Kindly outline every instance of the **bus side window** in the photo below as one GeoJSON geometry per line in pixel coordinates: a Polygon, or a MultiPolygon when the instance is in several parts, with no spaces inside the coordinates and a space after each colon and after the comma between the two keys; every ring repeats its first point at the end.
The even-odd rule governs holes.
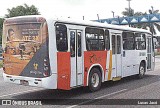
{"type": "Polygon", "coordinates": [[[77,33],[78,39],[78,57],[81,57],[81,49],[82,51],[81,44],[81,32],[79,32],[77,33]]]}
{"type": "Polygon", "coordinates": [[[75,57],[75,32],[74,31],[70,31],[70,47],[71,57],[75,57]]]}
{"type": "Polygon", "coordinates": [[[105,43],[104,34],[104,30],[102,29],[94,28],[86,27],[85,31],[86,35],[86,46],[87,50],[91,51],[95,51],[104,50],[105,48],[105,43]]]}
{"type": "Polygon", "coordinates": [[[66,52],[68,49],[67,35],[67,27],[64,25],[60,24],[56,24],[56,36],[57,50],[62,52],[66,52]]]}
{"type": "Polygon", "coordinates": [[[107,30],[105,30],[105,44],[106,50],[109,50],[110,48],[110,40],[109,31],[107,30]]]}
{"type": "Polygon", "coordinates": [[[146,38],[145,34],[139,33],[135,33],[135,39],[136,49],[139,50],[145,50],[146,48],[146,38]]]}
{"type": "Polygon", "coordinates": [[[115,43],[116,45],[115,40],[115,35],[112,35],[112,54],[115,54],[115,49],[116,51],[115,47],[115,43]]]}
{"type": "Polygon", "coordinates": [[[123,41],[123,49],[126,50],[134,50],[135,49],[135,45],[134,41],[135,43],[134,37],[134,33],[132,32],[124,32],[122,33],[123,41]]]}

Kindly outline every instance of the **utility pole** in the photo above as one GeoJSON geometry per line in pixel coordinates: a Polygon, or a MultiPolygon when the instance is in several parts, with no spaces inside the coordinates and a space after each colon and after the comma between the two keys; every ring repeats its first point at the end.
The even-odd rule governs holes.
{"type": "Polygon", "coordinates": [[[114,13],[116,12],[112,11],[111,11],[113,15],[113,19],[114,17],[114,13]]]}
{"type": "Polygon", "coordinates": [[[99,20],[99,14],[97,14],[98,22],[99,20]]]}
{"type": "MultiPolygon", "coordinates": [[[[127,0],[128,2],[129,9],[128,7],[129,11],[129,18],[131,16],[131,12],[130,3],[131,0],[127,0]]],[[[129,23],[129,28],[131,26],[129,23]]]]}
{"type": "Polygon", "coordinates": [[[151,6],[152,10],[152,15],[153,13],[154,9],[153,11],[153,6],[151,6]]]}
{"type": "Polygon", "coordinates": [[[129,11],[129,16],[131,16],[131,12],[130,1],[132,0],[126,0],[128,1],[128,5],[129,9],[128,7],[129,11]]]}

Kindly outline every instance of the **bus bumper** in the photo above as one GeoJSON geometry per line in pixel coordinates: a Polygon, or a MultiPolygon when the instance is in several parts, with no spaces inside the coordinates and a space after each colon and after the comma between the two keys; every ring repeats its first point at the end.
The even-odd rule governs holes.
{"type": "Polygon", "coordinates": [[[57,74],[52,74],[51,76],[43,78],[26,77],[22,76],[18,76],[10,75],[3,73],[3,77],[5,82],[13,83],[18,84],[29,86],[44,87],[42,88],[51,89],[57,89],[57,74]]]}

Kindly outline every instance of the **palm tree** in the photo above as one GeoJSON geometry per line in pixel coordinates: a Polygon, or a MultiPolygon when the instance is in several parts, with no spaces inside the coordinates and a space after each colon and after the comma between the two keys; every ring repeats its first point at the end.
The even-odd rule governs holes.
{"type": "MultiPolygon", "coordinates": [[[[154,23],[143,23],[133,24],[132,27],[145,29],[149,29],[151,33],[155,35],[156,33],[156,28],[159,32],[160,30],[160,25],[156,22],[152,22],[154,23]]],[[[127,8],[124,9],[126,10],[121,13],[125,16],[130,16],[130,15],[134,16],[138,16],[147,15],[146,11],[145,13],[141,12],[135,12],[135,14],[133,9],[131,9],[131,13],[133,14],[129,14],[129,9],[127,8]]],[[[151,9],[153,10],[149,10],[149,14],[156,14],[160,11],[159,10],[155,10],[151,9]]]]}
{"type": "Polygon", "coordinates": [[[129,8],[125,8],[125,9],[126,10],[121,13],[125,16],[133,16],[134,15],[134,11],[131,7],[129,12],[129,8]]]}

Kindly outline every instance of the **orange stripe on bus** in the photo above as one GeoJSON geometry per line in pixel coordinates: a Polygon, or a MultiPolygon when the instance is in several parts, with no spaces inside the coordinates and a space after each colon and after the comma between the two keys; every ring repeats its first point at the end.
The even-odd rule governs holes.
{"type": "Polygon", "coordinates": [[[111,80],[112,66],[112,51],[111,49],[110,54],[109,66],[108,79],[109,80],[111,80]]]}
{"type": "Polygon", "coordinates": [[[57,63],[57,69],[58,73],[56,74],[58,74],[57,87],[58,89],[69,90],[70,90],[70,78],[71,74],[70,59],[70,52],[58,52],[57,55],[57,61],[58,65],[57,63]]]}
{"type": "Polygon", "coordinates": [[[106,72],[105,68],[106,70],[106,63],[107,55],[107,51],[84,51],[84,86],[87,86],[87,79],[88,71],[92,65],[96,64],[100,64],[102,66],[104,73],[103,72],[104,76],[106,74],[105,70],[106,72]]]}

